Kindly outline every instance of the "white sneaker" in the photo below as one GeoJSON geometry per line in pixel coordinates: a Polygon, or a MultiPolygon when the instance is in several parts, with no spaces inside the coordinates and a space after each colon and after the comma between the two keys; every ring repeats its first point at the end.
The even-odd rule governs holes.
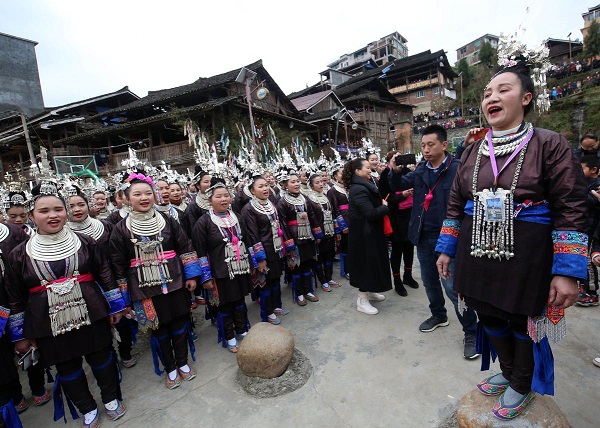
{"type": "Polygon", "coordinates": [[[597,357],[592,360],[592,361],[595,366],[600,367],[600,357],[597,357]]]}
{"type": "Polygon", "coordinates": [[[386,299],[385,295],[379,293],[369,292],[368,295],[368,300],[380,302],[385,300],[386,299]]]}
{"type": "Polygon", "coordinates": [[[377,314],[378,313],[378,309],[377,309],[370,304],[368,297],[368,293],[364,292],[359,292],[357,300],[357,310],[366,314],[373,315],[377,314]]]}

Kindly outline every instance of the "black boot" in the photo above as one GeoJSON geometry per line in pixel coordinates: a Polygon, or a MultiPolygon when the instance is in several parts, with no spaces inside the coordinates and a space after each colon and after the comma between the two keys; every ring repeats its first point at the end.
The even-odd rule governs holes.
{"type": "Polygon", "coordinates": [[[403,283],[410,287],[414,289],[416,289],[420,286],[412,276],[412,271],[410,270],[405,270],[404,272],[403,279],[403,283]]]}
{"type": "Polygon", "coordinates": [[[394,286],[396,293],[403,297],[408,295],[407,291],[404,286],[403,283],[402,279],[400,278],[400,274],[399,273],[393,275],[394,281],[394,286]]]}

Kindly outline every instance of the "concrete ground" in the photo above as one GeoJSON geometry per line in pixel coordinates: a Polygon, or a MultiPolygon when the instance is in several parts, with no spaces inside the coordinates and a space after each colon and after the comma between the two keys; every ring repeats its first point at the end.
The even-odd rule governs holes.
{"type": "MultiPolygon", "coordinates": [[[[340,280],[343,286],[329,293],[319,292],[320,301],[300,307],[292,303],[290,290],[284,286],[284,304],[290,311],[281,324],[293,332],[297,346],[310,360],[315,372],[300,390],[276,398],[258,399],[247,395],[235,382],[237,368],[236,357],[218,344],[216,329],[205,321],[196,329],[201,338],[196,344],[196,362],[192,364],[198,371],[198,378],[170,392],[164,385],[164,377],[155,376],[147,341],[142,338],[134,348],[139,364],[131,369],[123,369],[122,389],[127,409],[126,416],[113,423],[102,414],[100,421],[103,427],[214,427],[239,424],[244,427],[438,427],[451,415],[462,396],[471,390],[487,373],[480,372],[480,359],[469,361],[462,358],[462,331],[453,310],[449,311],[450,326],[425,334],[418,330],[418,325],[430,315],[424,288],[408,289],[409,297],[401,297],[392,291],[386,293],[387,300],[375,304],[380,310],[379,315],[369,316],[356,311],[356,290],[345,280],[340,280]]],[[[600,307],[567,309],[568,337],[553,348],[556,371],[556,401],[574,428],[599,427],[600,411],[597,403],[600,381],[600,368],[591,365],[592,358],[600,355],[600,307]]],[[[62,421],[52,423],[53,405],[49,404],[40,408],[31,407],[20,416],[25,427],[65,427],[62,421]]],[[[258,306],[247,299],[251,323],[259,322],[258,306]]],[[[88,378],[99,404],[99,391],[88,371],[88,378]]],[[[81,420],[67,422],[67,427],[80,427],[81,420]]],[[[27,382],[23,377],[25,396],[30,397],[27,382]]],[[[414,277],[420,282],[417,260],[414,277]]],[[[200,320],[202,312],[200,308],[193,312],[200,320]]],[[[496,362],[492,370],[499,370],[496,362]]]]}

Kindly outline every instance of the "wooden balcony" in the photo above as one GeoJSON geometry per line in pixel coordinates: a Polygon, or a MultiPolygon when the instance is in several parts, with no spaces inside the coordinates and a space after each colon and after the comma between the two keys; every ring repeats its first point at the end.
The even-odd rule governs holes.
{"type": "Polygon", "coordinates": [[[404,93],[402,92],[412,91],[424,88],[427,88],[431,86],[437,86],[439,82],[439,78],[435,77],[430,79],[424,80],[418,82],[412,83],[408,85],[404,85],[396,87],[390,89],[389,92],[393,94],[404,93]]]}

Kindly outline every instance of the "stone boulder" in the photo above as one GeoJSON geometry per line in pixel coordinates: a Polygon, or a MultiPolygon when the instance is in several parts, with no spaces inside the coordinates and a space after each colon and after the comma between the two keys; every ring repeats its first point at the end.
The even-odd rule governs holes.
{"type": "Polygon", "coordinates": [[[240,369],[243,374],[250,377],[257,377],[271,379],[282,375],[286,370],[292,359],[294,351],[294,339],[291,333],[285,328],[265,322],[261,322],[252,326],[247,335],[241,343],[237,356],[237,362],[240,369]]]}
{"type": "Polygon", "coordinates": [[[463,397],[460,402],[456,413],[457,425],[461,428],[488,428],[507,427],[530,428],[571,428],[565,416],[551,397],[537,394],[522,414],[518,417],[510,421],[503,421],[495,417],[491,411],[498,397],[496,396],[485,396],[478,391],[478,389],[474,389],[463,397]]]}

